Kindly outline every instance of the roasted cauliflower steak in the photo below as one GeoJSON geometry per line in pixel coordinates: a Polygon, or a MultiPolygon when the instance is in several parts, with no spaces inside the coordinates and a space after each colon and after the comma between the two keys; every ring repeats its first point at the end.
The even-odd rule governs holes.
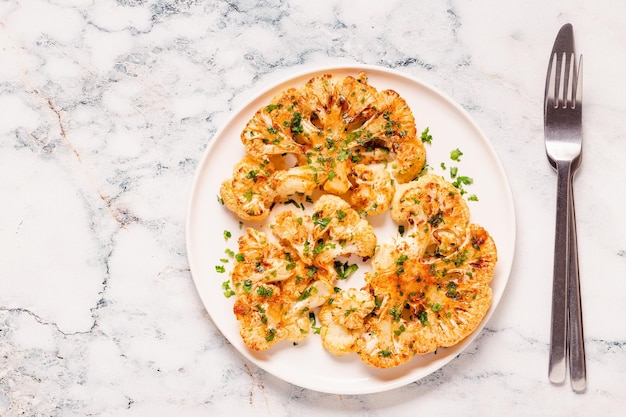
{"type": "Polygon", "coordinates": [[[487,231],[478,225],[469,223],[468,209],[458,190],[450,183],[433,174],[427,174],[397,190],[391,208],[393,217],[406,222],[405,234],[393,243],[383,244],[373,260],[373,268],[367,275],[365,289],[377,300],[376,307],[365,320],[362,335],[355,345],[355,350],[365,363],[384,368],[402,364],[414,356],[433,352],[439,347],[448,347],[459,343],[475,330],[488,312],[492,299],[490,284],[497,259],[497,251],[494,241],[487,231]]]}
{"type": "Polygon", "coordinates": [[[365,73],[360,73],[357,78],[350,76],[340,77],[327,74],[315,77],[302,86],[287,89],[273,98],[269,104],[258,110],[246,125],[241,134],[241,140],[245,148],[245,156],[233,170],[232,177],[224,182],[221,193],[225,206],[241,218],[251,221],[260,221],[268,217],[272,203],[286,200],[296,194],[310,195],[316,189],[335,195],[344,195],[358,211],[373,215],[383,213],[388,209],[396,183],[405,183],[417,177],[424,166],[426,157],[423,143],[416,133],[414,117],[406,101],[392,89],[380,91],[368,84],[365,73]],[[390,173],[380,166],[390,167],[390,173]]]}
{"type": "Polygon", "coordinates": [[[255,350],[265,350],[280,340],[299,342],[307,337],[315,320],[314,310],[327,302],[333,293],[338,274],[333,264],[337,257],[355,254],[367,258],[373,256],[376,245],[376,238],[372,226],[365,220],[340,197],[325,194],[314,203],[312,216],[302,213],[298,217],[291,211],[282,211],[270,227],[276,240],[272,241],[267,234],[253,228],[248,228],[238,241],[239,256],[231,277],[237,297],[233,308],[240,325],[240,335],[247,346],[255,350]]]}

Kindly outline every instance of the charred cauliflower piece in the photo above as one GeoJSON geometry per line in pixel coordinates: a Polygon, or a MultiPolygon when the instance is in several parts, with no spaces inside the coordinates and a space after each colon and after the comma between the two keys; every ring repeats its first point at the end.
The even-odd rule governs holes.
{"type": "Polygon", "coordinates": [[[299,341],[305,338],[311,330],[312,319],[311,315],[313,310],[326,302],[332,291],[331,278],[324,275],[324,271],[311,270],[308,266],[298,261],[296,256],[279,245],[269,242],[265,233],[250,228],[239,238],[239,249],[241,258],[234,267],[231,278],[235,291],[236,299],[233,310],[240,325],[240,335],[247,346],[255,350],[264,350],[281,340],[299,341]]]}
{"type": "Polygon", "coordinates": [[[470,215],[467,204],[458,191],[453,185],[435,174],[427,174],[414,181],[398,186],[390,208],[392,218],[397,222],[408,226],[406,235],[409,240],[418,240],[419,244],[411,246],[420,252],[410,252],[411,256],[426,259],[454,253],[465,239],[466,231],[470,215]]]}
{"type": "Polygon", "coordinates": [[[372,257],[376,244],[376,238],[372,226],[358,215],[344,200],[336,196],[326,195],[319,198],[313,207],[315,213],[311,216],[302,213],[298,218],[292,211],[284,211],[276,216],[275,221],[270,227],[274,236],[278,239],[277,243],[270,241],[265,233],[249,227],[238,242],[240,255],[232,273],[232,281],[237,298],[233,308],[240,325],[240,333],[246,345],[255,350],[264,350],[280,340],[299,341],[307,336],[315,319],[313,311],[320,306],[326,304],[332,293],[338,274],[334,267],[335,257],[354,254],[364,257],[372,257]]]}
{"type": "Polygon", "coordinates": [[[273,98],[268,105],[258,110],[240,134],[246,151],[245,159],[263,161],[288,156],[294,164],[283,169],[275,167],[267,175],[267,182],[251,184],[246,172],[241,172],[242,167],[237,168],[222,190],[222,198],[229,201],[228,208],[244,219],[255,221],[262,220],[272,204],[296,193],[310,194],[315,188],[338,196],[353,191],[351,202],[355,208],[368,214],[382,213],[389,205],[396,183],[405,183],[415,178],[423,168],[425,161],[425,150],[421,140],[417,136],[413,115],[405,100],[392,90],[379,91],[368,84],[363,72],[357,76],[336,77],[329,74],[314,77],[301,87],[288,89],[273,98]],[[258,192],[261,187],[264,194],[253,199],[253,204],[245,197],[238,197],[237,192],[258,192]],[[377,167],[367,167],[371,164],[384,164],[391,167],[393,177],[377,167]]]}
{"type": "Polygon", "coordinates": [[[497,261],[497,253],[495,243],[487,231],[478,225],[468,224],[463,201],[453,197],[459,192],[450,185],[434,176],[426,176],[405,189],[399,189],[391,209],[397,219],[404,220],[412,227],[411,231],[393,244],[382,245],[372,262],[373,269],[366,276],[366,289],[377,301],[376,309],[365,318],[363,335],[357,340],[355,349],[365,363],[378,367],[396,366],[407,361],[413,356],[433,352],[439,347],[451,346],[460,342],[476,329],[491,306],[492,294],[489,284],[497,261]],[[426,247],[441,243],[434,232],[447,221],[453,232],[454,238],[450,238],[445,249],[429,253],[426,247]],[[431,199],[434,195],[443,200],[435,204],[431,199]],[[429,222],[435,211],[437,220],[429,222]]]}
{"type": "Polygon", "coordinates": [[[222,183],[220,193],[225,206],[240,218],[247,221],[260,221],[265,219],[269,216],[272,204],[277,201],[283,200],[289,196],[297,194],[308,195],[315,189],[314,172],[303,167],[296,167],[280,170],[272,158],[257,159],[251,156],[247,155],[236,164],[233,170],[232,177],[222,183]]]}
{"type": "Polygon", "coordinates": [[[272,227],[272,231],[285,247],[292,248],[304,263],[333,271],[333,262],[337,257],[354,254],[366,258],[372,257],[376,246],[376,238],[372,225],[366,220],[361,218],[357,212],[346,202],[342,198],[331,195],[322,195],[313,206],[313,214],[310,216],[306,214],[297,215],[290,211],[283,211],[276,216],[276,220],[272,227]]]}

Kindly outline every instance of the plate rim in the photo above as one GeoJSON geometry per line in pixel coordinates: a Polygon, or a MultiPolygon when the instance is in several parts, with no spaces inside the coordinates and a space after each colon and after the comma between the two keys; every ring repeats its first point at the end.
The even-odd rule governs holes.
{"type": "Polygon", "coordinates": [[[299,387],[323,393],[342,395],[356,395],[380,393],[401,387],[420,380],[445,366],[461,353],[480,335],[499,306],[508,286],[514,261],[517,238],[517,220],[515,203],[509,177],[500,157],[491,141],[465,108],[443,91],[426,81],[393,68],[370,64],[350,63],[341,63],[300,68],[296,71],[288,72],[262,88],[247,90],[248,97],[241,103],[229,111],[229,115],[210,137],[207,145],[198,161],[192,180],[186,207],[185,230],[185,239],[186,253],[190,272],[195,289],[203,307],[210,319],[228,343],[245,358],[274,377],[299,387]],[[214,319],[209,310],[200,291],[199,279],[194,271],[195,260],[191,250],[192,219],[193,205],[204,167],[218,141],[217,141],[239,115],[256,100],[283,85],[304,77],[313,77],[322,73],[332,73],[333,71],[350,72],[376,72],[417,84],[440,98],[448,105],[453,107],[474,130],[491,155],[496,168],[506,190],[505,200],[512,221],[507,234],[511,244],[508,262],[501,271],[504,281],[498,303],[491,307],[481,322],[480,327],[450,349],[454,349],[457,353],[436,361],[437,365],[430,373],[412,378],[403,377],[379,383],[369,389],[327,389],[296,382],[291,378],[268,369],[262,361],[254,357],[253,353],[241,350],[231,342],[222,329],[221,324],[214,319]]]}

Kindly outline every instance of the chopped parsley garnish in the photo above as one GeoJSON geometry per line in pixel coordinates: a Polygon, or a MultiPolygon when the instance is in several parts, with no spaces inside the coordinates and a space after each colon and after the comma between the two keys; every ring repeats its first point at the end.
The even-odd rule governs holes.
{"type": "Polygon", "coordinates": [[[450,152],[450,159],[454,161],[460,161],[460,157],[464,154],[463,153],[458,147],[450,152]]]}
{"type": "Polygon", "coordinates": [[[449,298],[455,299],[458,297],[457,288],[457,284],[451,281],[447,283],[447,287],[446,296],[450,297],[449,298]]]}
{"type": "Polygon", "coordinates": [[[223,293],[226,298],[228,298],[235,295],[235,292],[231,289],[230,285],[230,281],[226,280],[228,281],[224,281],[222,284],[223,293]]]}
{"type": "Polygon", "coordinates": [[[224,273],[226,270],[224,266],[222,265],[216,265],[215,268],[216,272],[220,273],[224,273]]]}
{"type": "Polygon", "coordinates": [[[269,113],[275,109],[277,109],[282,108],[282,104],[268,104],[270,105],[266,106],[265,111],[269,113]]]}
{"type": "Polygon", "coordinates": [[[302,134],[304,131],[303,127],[301,123],[302,118],[301,117],[301,113],[297,112],[295,112],[292,117],[291,122],[291,129],[292,133],[297,134],[302,134]]]}
{"type": "Polygon", "coordinates": [[[442,215],[443,214],[441,210],[439,210],[438,213],[432,216],[428,219],[428,223],[434,228],[438,227],[440,224],[444,222],[442,215]]]}
{"type": "Polygon", "coordinates": [[[429,326],[430,324],[428,320],[428,315],[426,311],[423,311],[419,313],[418,317],[421,323],[425,326],[429,326]]]}
{"type": "Polygon", "coordinates": [[[311,294],[314,288],[315,287],[311,286],[301,293],[298,299],[300,301],[302,301],[308,298],[311,294]]]}
{"type": "Polygon", "coordinates": [[[347,261],[343,263],[340,261],[334,261],[334,268],[337,273],[340,280],[344,280],[350,277],[354,272],[358,270],[358,264],[349,264],[347,261]]]}
{"type": "Polygon", "coordinates": [[[396,336],[400,336],[406,329],[405,325],[403,323],[398,329],[394,331],[394,333],[396,336]]]}
{"type": "Polygon", "coordinates": [[[322,218],[319,217],[319,213],[317,212],[313,214],[312,219],[314,223],[315,224],[319,226],[323,229],[327,227],[330,222],[331,222],[332,218],[328,217],[322,218]]]}
{"type": "Polygon", "coordinates": [[[226,240],[227,240],[232,237],[232,233],[230,231],[226,230],[224,230],[223,235],[226,240]]]}
{"type": "Polygon", "coordinates": [[[378,356],[385,357],[390,357],[392,354],[390,350],[388,349],[384,350],[382,350],[378,352],[378,356]]]}
{"type": "Polygon", "coordinates": [[[313,250],[313,254],[316,255],[327,249],[333,249],[337,246],[333,243],[324,243],[324,241],[320,239],[313,250]]]}
{"type": "Polygon", "coordinates": [[[429,134],[429,129],[427,126],[423,132],[422,132],[420,137],[423,143],[432,143],[432,135],[429,134]]]}
{"type": "Polygon", "coordinates": [[[313,266],[307,266],[307,276],[310,278],[314,276],[317,273],[318,269],[317,267],[313,266]]]}
{"type": "Polygon", "coordinates": [[[264,297],[270,297],[273,293],[273,289],[271,288],[266,288],[263,286],[259,286],[256,291],[257,294],[264,297]]]}
{"type": "Polygon", "coordinates": [[[275,330],[277,329],[268,329],[267,334],[265,338],[265,340],[269,342],[273,341],[274,338],[277,331],[275,330]]]}

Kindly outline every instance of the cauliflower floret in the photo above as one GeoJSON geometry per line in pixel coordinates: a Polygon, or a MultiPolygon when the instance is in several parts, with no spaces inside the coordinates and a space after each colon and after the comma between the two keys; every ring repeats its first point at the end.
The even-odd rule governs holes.
{"type": "Polygon", "coordinates": [[[351,288],[346,290],[341,290],[332,296],[324,306],[320,309],[319,316],[321,327],[320,335],[322,339],[322,343],[325,349],[338,356],[354,352],[356,341],[362,335],[365,317],[371,313],[375,306],[375,300],[368,292],[351,288]]]}
{"type": "Polygon", "coordinates": [[[373,228],[367,220],[361,218],[357,212],[342,198],[331,195],[323,195],[314,203],[312,216],[305,214],[299,216],[290,211],[285,211],[278,214],[275,223],[271,226],[273,234],[280,240],[282,244],[293,249],[306,264],[314,264],[318,267],[330,270],[335,258],[346,255],[354,254],[363,257],[371,257],[374,253],[376,238],[373,228]]]}
{"type": "Polygon", "coordinates": [[[349,204],[339,197],[331,195],[323,195],[314,204],[312,217],[314,224],[314,232],[315,244],[313,251],[316,255],[317,262],[321,264],[330,264],[338,257],[353,254],[368,258],[373,255],[376,245],[376,237],[372,225],[366,220],[361,218],[355,210],[351,208],[349,204]]]}
{"type": "MultiPolygon", "coordinates": [[[[373,313],[365,321],[363,331],[360,338],[356,342],[355,348],[363,363],[380,368],[394,367],[406,362],[414,356],[414,335],[406,330],[411,323],[403,316],[403,304],[396,289],[387,294],[379,293],[375,295],[377,306],[373,313]]],[[[371,293],[372,288],[368,288],[371,293]]]]}
{"type": "Polygon", "coordinates": [[[387,211],[394,195],[395,187],[395,183],[383,164],[367,165],[360,164],[355,166],[352,172],[351,178],[354,185],[350,198],[350,203],[356,210],[361,211],[370,215],[375,215],[387,211]]]}
{"type": "Polygon", "coordinates": [[[408,229],[404,234],[410,239],[415,239],[420,241],[412,247],[422,250],[418,253],[411,253],[410,256],[417,256],[425,260],[454,253],[466,237],[466,229],[469,222],[469,208],[457,188],[437,175],[433,174],[427,174],[414,181],[398,186],[390,208],[392,218],[399,223],[408,224],[408,229]]]}
{"type": "Polygon", "coordinates": [[[312,264],[313,256],[312,245],[316,240],[314,236],[314,225],[311,217],[303,213],[298,215],[291,211],[283,211],[277,215],[274,222],[271,227],[272,233],[284,246],[292,248],[298,255],[301,260],[308,265],[312,264]]]}
{"type": "Polygon", "coordinates": [[[299,95],[298,90],[291,88],[278,95],[266,106],[257,110],[242,132],[240,138],[246,149],[246,154],[259,158],[265,158],[271,155],[294,154],[303,154],[305,148],[297,141],[302,139],[299,116],[300,112],[296,97],[299,95]],[[295,97],[291,101],[290,97],[295,97]]]}
{"type": "Polygon", "coordinates": [[[394,177],[401,183],[405,183],[417,177],[425,164],[426,154],[422,141],[416,135],[416,129],[413,115],[406,101],[396,92],[392,90],[384,90],[377,93],[376,98],[376,105],[377,115],[361,125],[360,130],[384,143],[386,148],[396,156],[393,169],[394,177]]]}
{"type": "Polygon", "coordinates": [[[235,165],[232,178],[223,182],[221,186],[220,193],[225,206],[237,215],[241,219],[249,221],[260,221],[265,219],[269,216],[272,204],[278,201],[282,201],[295,194],[308,195],[315,189],[317,185],[314,179],[314,173],[307,168],[298,166],[288,169],[278,170],[272,159],[258,160],[250,156],[246,156],[235,165]]]}
{"type": "Polygon", "coordinates": [[[221,186],[220,193],[225,206],[243,220],[254,221],[262,220],[268,217],[270,213],[270,207],[274,199],[274,192],[271,182],[271,178],[274,172],[274,165],[267,159],[259,160],[249,156],[245,156],[234,166],[232,178],[223,182],[221,186]]]}

